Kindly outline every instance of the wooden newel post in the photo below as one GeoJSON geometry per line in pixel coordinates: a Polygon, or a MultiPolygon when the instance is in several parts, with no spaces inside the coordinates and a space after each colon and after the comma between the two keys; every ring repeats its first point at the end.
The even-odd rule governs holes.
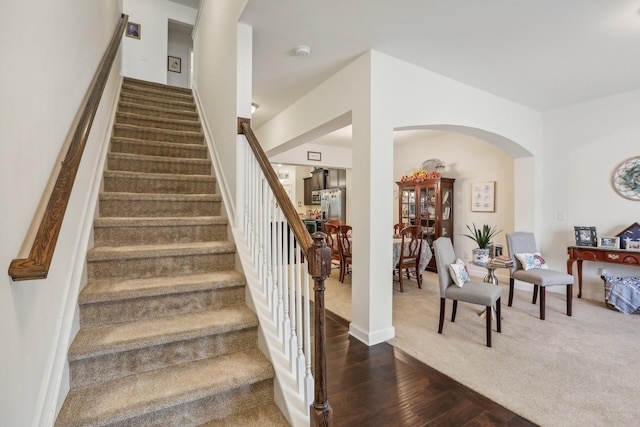
{"type": "Polygon", "coordinates": [[[314,281],[314,302],[315,324],[314,333],[315,339],[314,344],[314,363],[315,367],[314,378],[314,402],[311,407],[310,422],[313,427],[331,426],[333,419],[332,409],[329,404],[327,394],[326,363],[326,342],[324,297],[325,285],[325,279],[331,274],[331,249],[325,245],[325,233],[317,232],[312,234],[313,243],[308,253],[308,270],[314,281]]]}

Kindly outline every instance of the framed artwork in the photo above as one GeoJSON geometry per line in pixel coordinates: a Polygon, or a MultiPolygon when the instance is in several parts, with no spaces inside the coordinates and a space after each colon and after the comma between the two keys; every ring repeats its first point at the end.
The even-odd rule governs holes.
{"type": "Polygon", "coordinates": [[[574,226],[576,246],[597,246],[597,240],[596,227],[592,227],[574,226]]]}
{"type": "Polygon", "coordinates": [[[619,237],[615,236],[602,236],[597,238],[597,243],[598,247],[610,248],[617,249],[619,248],[619,237]]]}
{"type": "Polygon", "coordinates": [[[640,250],[640,249],[636,249],[640,244],[640,223],[636,222],[625,229],[616,235],[616,237],[619,237],[620,245],[620,249],[635,250],[640,250]]]}
{"type": "Polygon", "coordinates": [[[321,161],[321,152],[307,151],[307,160],[316,161],[321,161]]]}
{"type": "Polygon", "coordinates": [[[495,181],[488,181],[484,182],[478,182],[472,183],[471,196],[471,211],[476,212],[495,212],[495,181]]]}
{"type": "Polygon", "coordinates": [[[141,33],[141,25],[137,23],[132,22],[128,22],[127,24],[126,31],[126,36],[129,37],[133,38],[140,39],[141,33]]]}
{"type": "Polygon", "coordinates": [[[179,73],[181,73],[181,58],[172,56],[168,56],[168,71],[179,73]]]}

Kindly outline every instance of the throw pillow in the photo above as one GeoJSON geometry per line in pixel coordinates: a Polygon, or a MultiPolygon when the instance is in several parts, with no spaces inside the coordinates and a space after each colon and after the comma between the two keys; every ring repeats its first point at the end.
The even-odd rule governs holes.
{"type": "Polygon", "coordinates": [[[520,261],[524,270],[537,269],[537,268],[542,269],[548,269],[544,259],[538,251],[534,253],[523,253],[515,254],[516,258],[520,261]]]}
{"type": "Polygon", "coordinates": [[[469,280],[469,276],[467,268],[463,261],[457,258],[456,263],[449,265],[450,273],[454,282],[457,286],[462,287],[465,282],[469,280]]]}

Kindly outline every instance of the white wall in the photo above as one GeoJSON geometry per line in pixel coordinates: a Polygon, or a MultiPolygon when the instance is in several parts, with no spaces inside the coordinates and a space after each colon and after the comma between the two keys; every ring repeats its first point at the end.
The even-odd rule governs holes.
{"type": "Polygon", "coordinates": [[[216,150],[215,156],[218,163],[225,187],[224,191],[233,203],[236,199],[236,190],[237,186],[236,169],[238,140],[237,129],[237,116],[250,117],[251,92],[250,83],[251,74],[250,47],[238,41],[248,33],[250,42],[251,32],[236,23],[246,4],[246,0],[241,1],[223,0],[210,0],[201,3],[199,15],[194,34],[194,79],[193,86],[202,110],[204,124],[214,139],[216,150]],[[243,66],[244,54],[238,49],[249,49],[249,63],[243,66]],[[240,79],[242,88],[238,87],[238,73],[246,77],[240,79]]]}
{"type": "MultiPolygon", "coordinates": [[[[3,41],[3,55],[11,59],[12,66],[3,68],[3,77],[0,81],[0,136],[0,204],[3,208],[0,224],[0,263],[6,271],[12,259],[17,257],[41,196],[93,76],[120,17],[121,9],[116,0],[85,1],[81,0],[67,0],[56,2],[34,0],[23,2],[4,2],[0,16],[0,37],[3,41]]],[[[8,426],[51,426],[55,409],[58,389],[67,387],[63,374],[74,306],[67,306],[71,300],[77,305],[77,293],[73,296],[67,295],[79,286],[79,278],[88,240],[86,232],[92,219],[84,217],[92,211],[94,201],[87,199],[95,185],[96,163],[112,112],[109,108],[114,99],[120,66],[118,58],[93,125],[63,224],[48,279],[14,283],[6,274],[0,287],[0,335],[3,341],[0,368],[0,424],[8,426]]]]}
{"type": "Polygon", "coordinates": [[[177,57],[181,59],[181,69],[179,73],[167,70],[167,84],[186,88],[189,87],[189,71],[190,53],[193,43],[190,32],[175,31],[169,31],[168,50],[168,56],[177,57]]]}
{"type": "MultiPolygon", "coordinates": [[[[633,91],[549,112],[544,117],[545,142],[543,162],[544,166],[544,183],[541,198],[543,208],[543,233],[538,236],[539,244],[555,265],[561,268],[566,265],[567,254],[566,247],[575,243],[573,226],[595,226],[599,235],[615,235],[630,225],[640,220],[640,201],[632,201],[619,196],[612,187],[611,178],[614,170],[626,159],[640,155],[640,91],[633,91]],[[559,211],[568,213],[565,221],[557,220],[559,211]]],[[[598,268],[605,267],[611,273],[623,275],[640,275],[639,268],[589,262],[583,262],[583,296],[602,301],[604,293],[602,280],[598,276],[598,268]]]]}
{"type": "Polygon", "coordinates": [[[191,25],[195,24],[197,10],[168,0],[124,0],[124,13],[129,14],[129,20],[141,25],[140,39],[125,37],[123,41],[123,75],[144,80],[160,83],[167,83],[168,29],[168,23],[169,19],[191,25]]]}
{"type": "MultiPolygon", "coordinates": [[[[489,224],[503,231],[492,241],[503,246],[506,254],[506,233],[514,231],[513,174],[513,158],[502,150],[483,140],[456,132],[448,132],[419,141],[396,145],[394,152],[394,182],[399,181],[401,177],[414,169],[418,169],[424,160],[435,158],[440,159],[446,167],[443,176],[457,179],[454,183],[454,232],[452,238],[458,258],[469,261],[471,254],[471,250],[476,247],[475,243],[461,234],[469,234],[466,226],[489,224]],[[494,181],[496,185],[495,212],[471,212],[471,184],[478,181],[494,181]]],[[[394,223],[398,221],[398,198],[394,192],[394,223]]],[[[482,276],[487,272],[483,269],[470,267],[471,272],[482,276]]],[[[394,190],[399,189],[394,183],[394,190]]],[[[499,274],[507,271],[499,270],[499,274]]]]}

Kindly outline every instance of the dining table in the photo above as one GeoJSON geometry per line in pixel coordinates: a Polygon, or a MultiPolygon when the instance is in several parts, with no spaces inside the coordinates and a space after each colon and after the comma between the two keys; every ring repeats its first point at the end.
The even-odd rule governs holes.
{"type": "MultiPolygon", "coordinates": [[[[419,263],[418,264],[418,274],[422,274],[427,267],[433,255],[428,243],[427,240],[423,239],[419,263]]],[[[397,265],[400,258],[400,254],[402,243],[402,237],[393,237],[393,261],[392,268],[395,269],[397,265]]],[[[405,248],[409,243],[407,240],[405,243],[405,248]]]]}

